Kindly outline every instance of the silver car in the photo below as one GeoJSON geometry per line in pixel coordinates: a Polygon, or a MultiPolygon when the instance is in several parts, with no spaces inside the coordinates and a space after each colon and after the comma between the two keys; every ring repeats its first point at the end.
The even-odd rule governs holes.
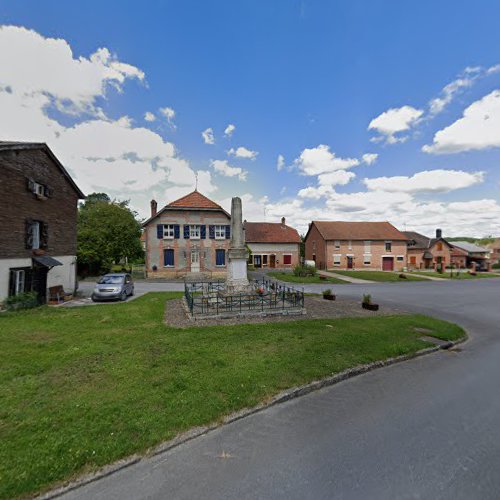
{"type": "Polygon", "coordinates": [[[111,274],[107,274],[101,277],[97,283],[91,296],[92,301],[119,300],[125,301],[128,296],[134,295],[134,284],[130,274],[122,273],[113,273],[111,274]]]}

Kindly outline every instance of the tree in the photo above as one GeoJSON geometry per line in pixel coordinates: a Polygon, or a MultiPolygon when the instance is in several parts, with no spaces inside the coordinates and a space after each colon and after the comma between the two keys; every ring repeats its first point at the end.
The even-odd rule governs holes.
{"type": "Polygon", "coordinates": [[[113,262],[118,262],[124,258],[133,259],[141,258],[144,254],[140,240],[141,232],[141,225],[137,218],[137,214],[128,207],[128,201],[113,201],[104,193],[92,193],[79,208],[78,221],[78,262],[79,272],[85,274],[96,274],[100,272],[109,270],[113,262]]]}

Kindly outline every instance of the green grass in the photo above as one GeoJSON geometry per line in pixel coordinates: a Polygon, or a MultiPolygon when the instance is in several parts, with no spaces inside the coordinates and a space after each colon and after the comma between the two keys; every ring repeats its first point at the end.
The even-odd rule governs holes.
{"type": "Polygon", "coordinates": [[[416,276],[405,273],[406,279],[398,277],[400,273],[379,271],[370,271],[366,270],[354,271],[349,271],[332,269],[331,272],[335,272],[335,273],[356,278],[379,282],[398,282],[417,281],[421,281],[426,278],[420,278],[416,276]]]}
{"type": "MultiPolygon", "coordinates": [[[[453,272],[453,279],[472,279],[495,278],[499,278],[493,274],[485,273],[479,273],[474,276],[466,272],[464,273],[459,273],[453,272]]],[[[447,271],[441,274],[433,271],[415,271],[413,275],[421,275],[433,277],[446,279],[450,279],[450,273],[451,272],[447,271]]]]}
{"type": "Polygon", "coordinates": [[[346,284],[346,281],[337,278],[329,277],[326,279],[320,279],[319,276],[310,276],[304,277],[296,276],[292,273],[278,272],[269,272],[268,276],[281,281],[293,283],[310,284],[324,284],[328,283],[339,284],[346,284]]]}
{"type": "Polygon", "coordinates": [[[0,499],[30,495],[134,453],[139,453],[192,427],[220,420],[224,415],[270,398],[281,390],[365,363],[416,351],[428,345],[420,339],[416,327],[429,329],[439,338],[458,339],[464,334],[458,326],[428,317],[412,315],[309,321],[183,329],[168,328],[163,322],[165,300],[181,296],[177,293],[150,293],[129,303],[75,308],[44,308],[0,315],[0,499]]]}

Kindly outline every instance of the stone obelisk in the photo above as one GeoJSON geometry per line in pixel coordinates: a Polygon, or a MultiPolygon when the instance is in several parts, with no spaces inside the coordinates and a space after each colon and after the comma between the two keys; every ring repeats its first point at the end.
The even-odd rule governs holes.
{"type": "Polygon", "coordinates": [[[240,197],[233,197],[231,205],[231,231],[230,246],[228,252],[228,266],[226,284],[226,291],[230,293],[248,292],[249,288],[249,283],[247,275],[247,267],[248,253],[246,249],[243,231],[242,214],[242,203],[240,197]]]}

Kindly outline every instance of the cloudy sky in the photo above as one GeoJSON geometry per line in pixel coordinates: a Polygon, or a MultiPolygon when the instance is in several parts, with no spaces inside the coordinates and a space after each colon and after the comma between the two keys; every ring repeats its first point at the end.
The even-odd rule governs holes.
{"type": "Polygon", "coordinates": [[[160,206],[194,189],[196,175],[199,190],[228,208],[230,196],[242,196],[246,219],[276,221],[284,216],[302,232],[310,220],[389,220],[400,228],[432,234],[438,226],[448,235],[500,235],[500,32],[497,25],[500,14],[499,2],[367,0],[274,0],[234,1],[94,2],[26,1],[0,2],[0,140],[46,141],[86,193],[102,190],[119,199],[128,199],[141,216],[148,215],[150,198],[156,198],[160,206]]]}

